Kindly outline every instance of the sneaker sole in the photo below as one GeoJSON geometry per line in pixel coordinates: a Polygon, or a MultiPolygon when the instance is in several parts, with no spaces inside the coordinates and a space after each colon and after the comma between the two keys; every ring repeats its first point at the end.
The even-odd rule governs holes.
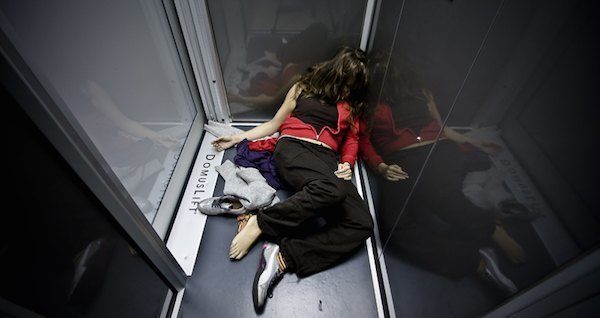
{"type": "Polygon", "coordinates": [[[257,313],[263,310],[266,303],[267,299],[271,297],[270,293],[274,283],[276,283],[279,267],[277,259],[277,254],[280,249],[276,246],[265,244],[262,251],[258,269],[253,284],[253,300],[257,313]],[[264,292],[261,306],[259,303],[260,291],[264,292]],[[258,288],[266,288],[263,290],[258,288]]]}
{"type": "Polygon", "coordinates": [[[481,253],[487,260],[486,263],[490,264],[490,268],[493,272],[494,276],[495,277],[499,280],[502,285],[506,286],[509,291],[514,294],[518,291],[518,289],[514,283],[507,277],[501,272],[497,265],[495,260],[486,252],[485,251],[481,253]]]}
{"type": "Polygon", "coordinates": [[[263,302],[263,306],[259,306],[258,301],[258,283],[260,279],[260,276],[263,274],[266,267],[266,260],[264,256],[264,250],[261,254],[259,262],[259,266],[255,275],[255,277],[253,282],[252,295],[254,307],[256,312],[260,312],[264,308],[264,304],[263,302]]]}
{"type": "Polygon", "coordinates": [[[221,211],[217,212],[208,212],[198,209],[201,213],[209,216],[226,215],[231,215],[238,216],[248,212],[247,210],[233,211],[229,211],[225,212],[221,211]]]}

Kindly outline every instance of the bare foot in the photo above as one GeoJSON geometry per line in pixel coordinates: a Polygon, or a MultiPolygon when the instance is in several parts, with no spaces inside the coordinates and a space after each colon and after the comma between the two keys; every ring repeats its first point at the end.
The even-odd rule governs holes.
{"type": "Polygon", "coordinates": [[[502,251],[513,263],[518,264],[523,264],[526,260],[526,256],[524,251],[520,245],[500,226],[496,226],[496,229],[493,234],[492,237],[493,240],[502,251]]]}
{"type": "Polygon", "coordinates": [[[248,220],[246,225],[244,227],[234,238],[231,244],[229,258],[238,260],[244,257],[254,242],[255,242],[262,232],[259,227],[257,221],[256,215],[252,215],[248,220]]]}

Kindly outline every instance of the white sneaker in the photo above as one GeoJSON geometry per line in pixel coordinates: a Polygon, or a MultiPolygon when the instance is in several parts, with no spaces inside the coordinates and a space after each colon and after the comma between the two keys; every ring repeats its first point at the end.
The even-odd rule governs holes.
{"type": "Polygon", "coordinates": [[[219,197],[213,197],[207,198],[203,200],[198,203],[197,208],[201,213],[212,216],[217,215],[227,214],[234,215],[240,215],[248,212],[239,201],[238,197],[227,195],[219,197]]]}
{"type": "Polygon", "coordinates": [[[483,248],[478,251],[485,263],[485,268],[482,274],[485,279],[490,281],[496,285],[496,286],[505,291],[510,295],[515,294],[518,290],[515,284],[507,277],[502,273],[499,267],[498,263],[497,256],[494,251],[490,248],[483,248]]]}
{"type": "Polygon", "coordinates": [[[254,306],[257,312],[261,312],[263,308],[267,297],[275,285],[280,281],[284,274],[284,272],[280,270],[277,258],[279,251],[279,245],[272,243],[264,243],[258,268],[255,276],[252,293],[254,306]]]}

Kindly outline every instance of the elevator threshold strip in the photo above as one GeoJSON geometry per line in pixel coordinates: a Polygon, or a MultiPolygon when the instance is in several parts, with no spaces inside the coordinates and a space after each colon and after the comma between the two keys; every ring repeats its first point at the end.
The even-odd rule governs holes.
{"type": "Polygon", "coordinates": [[[180,205],[178,209],[172,229],[167,242],[167,247],[171,252],[184,271],[188,276],[192,275],[202,237],[206,223],[206,216],[198,211],[197,207],[200,201],[213,195],[218,178],[218,174],[214,167],[220,165],[223,158],[224,152],[217,152],[210,143],[217,138],[209,133],[205,133],[189,179],[184,191],[180,205]]]}

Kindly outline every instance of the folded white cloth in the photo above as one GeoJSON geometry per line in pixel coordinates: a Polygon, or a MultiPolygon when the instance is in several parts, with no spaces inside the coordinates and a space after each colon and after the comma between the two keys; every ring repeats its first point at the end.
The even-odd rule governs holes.
{"type": "Polygon", "coordinates": [[[227,136],[232,135],[238,134],[243,132],[243,130],[233,127],[227,124],[221,123],[215,121],[209,120],[209,122],[208,123],[204,125],[204,129],[208,132],[217,137],[227,136]]]}
{"type": "Polygon", "coordinates": [[[515,200],[514,195],[505,189],[503,182],[504,180],[500,172],[494,167],[484,171],[475,171],[467,173],[463,181],[463,193],[473,204],[483,209],[490,210],[499,210],[500,204],[507,200],[515,200]]]}

